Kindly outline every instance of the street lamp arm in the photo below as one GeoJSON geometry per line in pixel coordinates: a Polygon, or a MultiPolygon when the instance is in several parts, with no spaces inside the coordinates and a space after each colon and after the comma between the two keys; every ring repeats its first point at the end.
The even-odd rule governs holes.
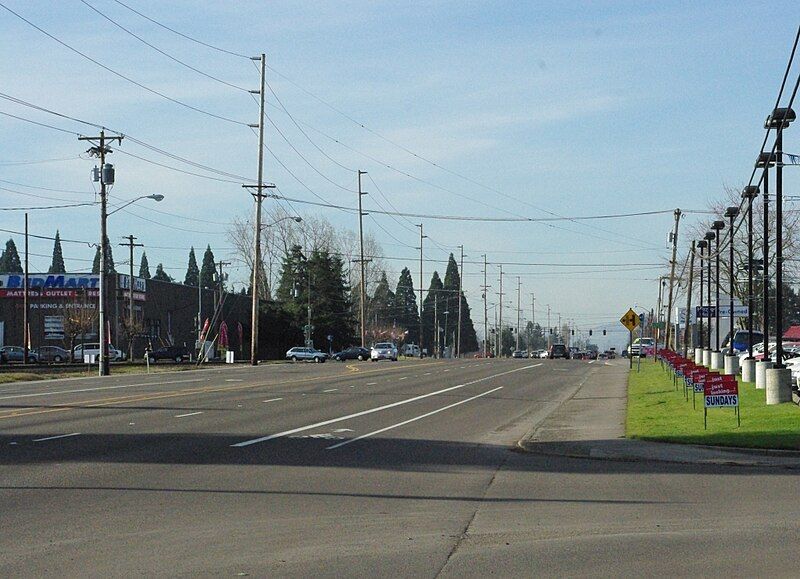
{"type": "Polygon", "coordinates": [[[118,207],[112,211],[107,213],[106,217],[110,216],[119,211],[141,199],[152,199],[158,202],[162,201],[164,199],[164,195],[158,194],[153,194],[149,195],[143,195],[135,198],[118,207]]]}

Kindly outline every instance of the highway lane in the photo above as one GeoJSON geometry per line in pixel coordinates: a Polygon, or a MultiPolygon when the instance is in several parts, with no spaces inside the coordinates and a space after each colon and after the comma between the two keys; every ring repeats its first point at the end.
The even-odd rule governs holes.
{"type": "MultiPolygon", "coordinates": [[[[596,568],[625,573],[649,567],[669,574],[668,555],[647,555],[663,539],[695,556],[702,546],[720,546],[710,538],[714,528],[732,530],[750,520],[756,546],[797,524],[782,515],[769,524],[753,503],[763,491],[788,492],[793,478],[780,474],[751,473],[759,489],[752,488],[740,472],[548,458],[509,451],[520,437],[577,390],[583,381],[600,378],[608,366],[577,361],[473,360],[369,364],[282,365],[204,373],[165,374],[155,380],[130,377],[114,379],[130,388],[75,392],[106,383],[95,380],[46,385],[48,396],[7,397],[37,393],[35,385],[0,391],[0,507],[7,532],[0,539],[0,569],[9,575],[236,575],[379,575],[408,576],[465,575],[594,574],[596,568]],[[748,503],[737,511],[710,500],[717,479],[748,503]],[[628,558],[603,552],[606,547],[631,552],[628,558]],[[203,381],[158,385],[181,378],[203,381]]],[[[715,559],[736,561],[754,549],[718,549],[715,559]]],[[[788,553],[779,546],[772,571],[780,571],[788,553]]],[[[786,499],[768,514],[798,512],[786,499]]]]}

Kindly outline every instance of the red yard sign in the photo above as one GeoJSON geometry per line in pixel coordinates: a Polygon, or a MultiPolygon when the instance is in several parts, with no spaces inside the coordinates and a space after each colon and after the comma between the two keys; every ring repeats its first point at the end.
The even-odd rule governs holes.
{"type": "Polygon", "coordinates": [[[739,407],[738,383],[734,375],[715,375],[707,377],[704,383],[704,424],[707,425],[707,410],[711,408],[735,407],[737,419],[737,424],[740,424],[739,407]]]}

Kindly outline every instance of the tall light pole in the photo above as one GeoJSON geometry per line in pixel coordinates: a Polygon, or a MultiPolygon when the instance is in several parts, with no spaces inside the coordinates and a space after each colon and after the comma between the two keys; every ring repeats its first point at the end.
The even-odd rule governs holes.
{"type": "Polygon", "coordinates": [[[753,200],[759,195],[759,187],[750,185],[743,188],[742,197],[747,201],[748,245],[748,323],[748,357],[743,361],[742,368],[742,380],[746,382],[754,382],[756,365],[753,355],[753,314],[754,306],[753,283],[753,200]]]}
{"type": "Polygon", "coordinates": [[[720,253],[720,232],[725,226],[724,221],[716,220],[712,224],[712,229],[715,233],[715,257],[716,261],[715,266],[715,348],[712,357],[712,369],[721,369],[725,366],[720,349],[720,253]]]}
{"type": "MultiPolygon", "coordinates": [[[[695,348],[695,364],[703,364],[703,358],[704,334],[702,310],[703,302],[704,265],[703,261],[704,257],[704,251],[707,246],[707,242],[704,238],[696,243],[699,250],[700,261],[699,268],[699,283],[700,295],[698,311],[700,315],[696,316],[698,325],[698,338],[699,348],[695,348]]],[[[687,325],[690,318],[690,312],[687,312],[687,325]]]]}
{"type": "Polygon", "coordinates": [[[734,375],[738,374],[738,356],[734,355],[733,345],[734,329],[734,269],[735,265],[734,260],[734,245],[735,239],[734,224],[734,220],[739,213],[739,208],[735,206],[727,207],[724,215],[728,218],[729,222],[729,342],[729,354],[725,357],[724,364],[725,374],[729,374],[734,375]]]}
{"type": "Polygon", "coordinates": [[[519,350],[520,332],[521,305],[521,279],[518,275],[518,293],[517,316],[517,326],[515,350],[519,350]]]}
{"type": "Polygon", "coordinates": [[[458,294],[458,319],[457,334],[456,353],[456,357],[459,358],[461,354],[461,327],[462,323],[463,279],[464,273],[463,269],[464,257],[464,246],[459,244],[461,254],[460,261],[459,283],[458,294]]]}
{"type": "Polygon", "coordinates": [[[419,284],[420,299],[419,306],[419,339],[420,355],[422,358],[423,344],[423,302],[424,296],[423,291],[423,240],[427,237],[423,233],[423,224],[421,223],[416,225],[420,231],[420,258],[419,262],[420,266],[419,271],[420,271],[419,284]]]}
{"type": "Polygon", "coordinates": [[[366,341],[366,330],[365,325],[366,313],[366,291],[365,266],[363,228],[363,217],[365,214],[362,210],[362,197],[368,193],[362,191],[362,183],[361,176],[367,173],[358,169],[358,200],[359,222],[360,264],[360,271],[361,275],[360,284],[360,323],[361,347],[364,348],[366,341]]]}
{"type": "Polygon", "coordinates": [[[762,327],[764,342],[764,358],[756,364],[756,389],[765,389],[765,370],[772,365],[769,348],[769,225],[769,168],[775,165],[775,159],[771,153],[761,152],[756,161],[756,167],[763,169],[763,233],[762,278],[763,282],[762,293],[762,327]]]}
{"type": "Polygon", "coordinates": [[[704,351],[704,357],[703,364],[710,368],[712,364],[712,348],[711,344],[712,314],[711,303],[712,273],[712,264],[713,242],[716,236],[714,232],[710,231],[705,234],[705,239],[708,243],[707,262],[707,295],[706,304],[707,302],[708,334],[707,347],[704,351]]]}
{"type": "MultiPolygon", "coordinates": [[[[665,347],[670,348],[670,338],[672,334],[671,319],[673,304],[673,293],[675,276],[676,258],[679,223],[681,215],[681,209],[675,209],[674,214],[675,219],[674,230],[672,236],[672,253],[669,282],[668,306],[666,320],[665,347]]],[[[675,343],[675,350],[677,350],[678,341],[676,338],[675,343]]]]}
{"type": "Polygon", "coordinates": [[[487,301],[488,297],[488,290],[490,286],[487,285],[488,280],[487,279],[488,273],[487,255],[483,253],[484,263],[484,283],[482,287],[483,292],[484,312],[484,358],[488,357],[488,341],[489,337],[488,316],[488,305],[487,301]]]}
{"type": "Polygon", "coordinates": [[[783,363],[783,253],[782,168],[783,130],[791,124],[797,117],[791,108],[775,108],[765,123],[765,128],[772,128],[777,130],[775,146],[776,176],[776,283],[776,358],[774,368],[766,370],[766,404],[776,404],[784,402],[791,402],[791,373],[783,363]]]}

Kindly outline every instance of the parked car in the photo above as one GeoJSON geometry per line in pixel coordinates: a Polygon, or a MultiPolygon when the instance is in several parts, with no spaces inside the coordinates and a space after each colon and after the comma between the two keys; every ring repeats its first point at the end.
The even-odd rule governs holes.
{"type": "Polygon", "coordinates": [[[570,359],[570,352],[564,344],[555,344],[551,345],[547,356],[551,359],[559,358],[570,359]]]}
{"type": "Polygon", "coordinates": [[[527,358],[527,354],[525,351],[517,350],[512,353],[512,358],[527,358]]]}
{"type": "Polygon", "coordinates": [[[629,348],[629,356],[638,356],[645,357],[654,355],[655,346],[655,342],[654,338],[637,338],[629,348]]]}
{"type": "Polygon", "coordinates": [[[592,360],[597,360],[598,358],[598,351],[594,350],[589,350],[587,353],[587,359],[592,360]]]}
{"type": "MultiPolygon", "coordinates": [[[[24,356],[24,348],[17,346],[5,346],[0,349],[0,356],[4,362],[23,362],[24,356]]],[[[30,363],[34,363],[38,362],[38,357],[35,350],[28,350],[28,359],[30,363]]]]}
{"type": "MultiPolygon", "coordinates": [[[[760,342],[763,343],[764,337],[762,332],[754,330],[752,332],[742,329],[734,331],[733,342],[733,354],[739,354],[742,352],[746,352],[751,341],[754,345],[760,342]]],[[[729,334],[722,343],[725,352],[729,352],[729,334]]]]}
{"type": "Polygon", "coordinates": [[[541,359],[545,359],[549,358],[549,354],[548,350],[542,350],[540,354],[537,356],[541,359]]]}
{"type": "Polygon", "coordinates": [[[408,357],[424,357],[423,353],[419,346],[415,344],[405,344],[402,349],[401,352],[402,355],[408,357]]]}
{"type": "Polygon", "coordinates": [[[172,360],[177,363],[190,360],[191,355],[188,349],[183,346],[172,345],[160,348],[150,352],[147,355],[149,362],[154,363],[160,360],[172,360]]]}
{"type": "Polygon", "coordinates": [[[333,354],[332,358],[338,361],[355,360],[363,361],[370,358],[370,350],[357,346],[355,346],[333,354]]]}
{"type": "Polygon", "coordinates": [[[285,358],[294,362],[299,361],[313,361],[316,363],[324,363],[329,355],[313,348],[305,347],[294,347],[286,352],[285,358]]]}
{"type": "Polygon", "coordinates": [[[56,346],[42,346],[35,350],[37,357],[40,362],[54,362],[58,363],[68,361],[70,360],[70,352],[63,348],[56,346]]]}
{"type": "MultiPolygon", "coordinates": [[[[80,362],[84,362],[84,355],[94,355],[99,357],[100,351],[100,343],[85,343],[74,346],[73,353],[73,361],[80,362]]],[[[124,360],[125,356],[124,353],[117,349],[111,344],[108,345],[109,361],[115,361],[124,360]]]]}
{"type": "Polygon", "coordinates": [[[396,345],[390,342],[381,342],[372,346],[370,358],[373,361],[388,359],[396,362],[398,358],[398,351],[396,345]]]}

